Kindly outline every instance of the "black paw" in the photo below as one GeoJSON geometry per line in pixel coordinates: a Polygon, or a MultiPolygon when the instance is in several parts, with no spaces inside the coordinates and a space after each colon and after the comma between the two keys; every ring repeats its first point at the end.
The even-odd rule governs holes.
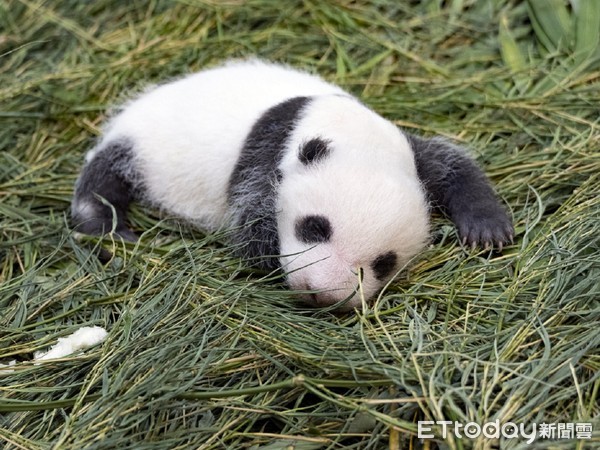
{"type": "Polygon", "coordinates": [[[503,246],[513,243],[514,235],[514,229],[511,221],[504,210],[500,208],[496,208],[492,211],[482,211],[478,212],[474,211],[468,214],[461,215],[454,220],[459,234],[460,239],[463,245],[470,245],[473,249],[478,246],[487,249],[494,248],[501,252],[503,246]]]}
{"type": "Polygon", "coordinates": [[[128,228],[120,228],[116,230],[115,229],[115,234],[123,239],[124,241],[129,242],[135,243],[139,240],[139,236],[128,228]]]}
{"type": "MultiPolygon", "coordinates": [[[[112,223],[112,219],[98,219],[94,218],[78,224],[74,226],[74,231],[91,236],[102,236],[111,234],[112,223]]],[[[139,236],[124,225],[119,225],[114,231],[114,235],[122,239],[127,242],[136,242],[139,240],[139,236]]]]}

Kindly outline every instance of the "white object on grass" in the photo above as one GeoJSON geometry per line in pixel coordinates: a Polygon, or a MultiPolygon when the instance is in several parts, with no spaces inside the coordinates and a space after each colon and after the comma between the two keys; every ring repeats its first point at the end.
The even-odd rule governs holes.
{"type": "Polygon", "coordinates": [[[79,350],[85,349],[104,341],[107,335],[107,332],[104,328],[97,326],[91,327],[83,327],[65,338],[59,338],[58,343],[53,346],[46,352],[36,352],[33,360],[38,361],[61,358],[71,354],[79,350]]]}

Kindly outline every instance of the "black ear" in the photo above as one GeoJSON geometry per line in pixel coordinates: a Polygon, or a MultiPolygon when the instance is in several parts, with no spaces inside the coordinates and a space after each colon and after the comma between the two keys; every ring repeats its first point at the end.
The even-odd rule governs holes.
{"type": "Polygon", "coordinates": [[[513,226],[505,210],[499,201],[487,177],[463,149],[440,138],[427,139],[408,134],[406,134],[414,153],[418,175],[426,190],[431,204],[448,216],[455,224],[463,243],[488,247],[495,244],[500,250],[503,245],[512,242],[514,233],[513,226]]]}

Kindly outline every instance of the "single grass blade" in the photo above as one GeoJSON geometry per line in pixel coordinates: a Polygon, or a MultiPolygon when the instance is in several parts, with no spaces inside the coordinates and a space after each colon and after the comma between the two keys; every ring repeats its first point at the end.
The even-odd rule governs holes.
{"type": "Polygon", "coordinates": [[[571,48],[573,36],[572,35],[572,21],[564,1],[562,0],[527,0],[529,16],[531,21],[537,38],[548,52],[552,53],[558,50],[566,50],[571,48]]]}
{"type": "Polygon", "coordinates": [[[516,86],[520,93],[524,93],[528,82],[527,74],[524,72],[527,66],[525,56],[521,50],[515,38],[509,29],[507,15],[502,15],[500,20],[498,36],[502,58],[505,64],[509,68],[516,86]]]}
{"type": "Polygon", "coordinates": [[[575,13],[575,47],[574,51],[576,62],[580,63],[593,56],[600,57],[600,1],[594,0],[580,0],[578,3],[578,8],[575,13]]]}

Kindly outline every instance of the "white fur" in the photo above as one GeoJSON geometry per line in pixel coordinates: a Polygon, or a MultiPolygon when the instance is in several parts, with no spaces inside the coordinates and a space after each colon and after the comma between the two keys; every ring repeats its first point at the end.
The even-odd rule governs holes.
{"type": "MultiPolygon", "coordinates": [[[[293,131],[280,166],[284,179],[278,188],[277,217],[282,267],[289,271],[288,280],[291,288],[325,290],[316,297],[319,304],[331,304],[352,295],[358,283],[357,272],[360,266],[365,272],[362,287],[365,298],[372,296],[385,282],[374,278],[370,265],[377,256],[392,250],[399,255],[399,268],[421,250],[429,235],[428,210],[423,190],[418,180],[412,151],[405,137],[395,126],[367,108],[341,89],[317,77],[282,66],[252,61],[234,63],[201,72],[158,87],[130,103],[110,123],[98,148],[115,139],[127,138],[134,142],[136,164],[143,174],[147,199],[165,210],[210,230],[229,225],[232,213],[228,211],[227,192],[229,179],[251,127],[267,109],[289,98],[300,96],[319,96],[311,102],[293,131]],[[331,242],[314,246],[299,243],[294,234],[294,224],[298,216],[321,213],[330,219],[334,230],[331,242]],[[300,162],[297,155],[301,144],[316,136],[328,140],[333,151],[324,160],[307,167],[300,162]]],[[[355,294],[348,306],[357,306],[361,299],[355,294]]],[[[98,150],[94,150],[86,157],[91,161],[98,150]]]]}
{"type": "MultiPolygon", "coordinates": [[[[392,250],[399,256],[398,267],[402,267],[423,248],[429,234],[428,209],[422,189],[417,177],[412,151],[406,139],[396,127],[352,98],[336,96],[325,96],[312,102],[290,139],[288,151],[282,162],[283,180],[279,188],[278,222],[282,254],[282,266],[289,272],[288,281],[295,288],[324,291],[316,300],[323,304],[335,303],[349,297],[358,285],[358,269],[363,268],[365,275],[361,286],[364,297],[368,299],[381,288],[382,283],[374,277],[369,265],[376,257],[392,250]],[[318,213],[329,218],[333,225],[333,235],[330,242],[314,246],[299,242],[294,235],[295,218],[318,213]],[[306,167],[298,160],[296,148],[312,136],[321,136],[330,141],[331,153],[312,167],[306,167]]],[[[351,307],[360,304],[360,296],[358,292],[347,304],[351,307]]]]}
{"type": "Polygon", "coordinates": [[[97,208],[95,204],[91,202],[84,200],[75,197],[72,202],[72,209],[77,212],[80,216],[85,217],[94,217],[97,212],[97,208]]]}
{"type": "Polygon", "coordinates": [[[254,122],[269,108],[291,97],[307,95],[345,94],[340,88],[326,83],[319,78],[280,66],[251,61],[232,63],[214,69],[203,71],[161,86],[132,102],[110,123],[102,141],[107,142],[123,137],[133,139],[136,145],[137,156],[143,172],[149,200],[170,212],[210,230],[220,227],[227,218],[227,183],[245,139],[254,122]]]}

